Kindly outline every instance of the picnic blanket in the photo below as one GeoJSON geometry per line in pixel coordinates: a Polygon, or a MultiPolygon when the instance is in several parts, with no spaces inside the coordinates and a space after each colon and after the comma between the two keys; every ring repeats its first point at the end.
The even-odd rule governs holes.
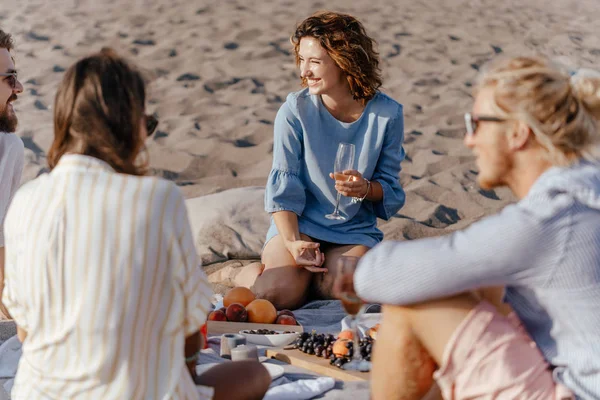
{"type": "MultiPolygon", "coordinates": [[[[299,322],[309,332],[315,330],[320,333],[336,333],[342,329],[342,320],[347,316],[339,301],[314,301],[293,312],[299,322]]],[[[13,378],[14,378],[21,353],[21,345],[16,336],[13,336],[0,345],[0,400],[8,400],[13,378]]],[[[351,390],[353,400],[367,400],[369,397],[368,382],[346,382],[336,381],[332,389],[315,398],[334,400],[339,399],[347,399],[351,390]]],[[[297,367],[281,364],[284,368],[285,375],[273,382],[273,387],[282,385],[286,385],[292,389],[305,385],[299,384],[295,386],[289,384],[305,380],[315,380],[321,376],[297,367]]],[[[219,357],[217,352],[209,350],[204,350],[200,359],[200,363],[220,362],[230,362],[219,357]]],[[[270,400],[300,398],[291,396],[289,392],[280,391],[273,393],[269,398],[270,400]]],[[[279,363],[276,359],[267,362],[279,363]]],[[[7,332],[12,332],[7,325],[7,332]]]]}

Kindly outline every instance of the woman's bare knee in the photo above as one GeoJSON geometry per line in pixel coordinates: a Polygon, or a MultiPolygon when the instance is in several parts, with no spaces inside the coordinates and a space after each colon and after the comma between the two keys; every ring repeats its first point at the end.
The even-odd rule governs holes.
{"type": "MultiPolygon", "coordinates": [[[[266,299],[270,301],[278,310],[285,309],[296,309],[300,307],[306,302],[309,283],[306,279],[293,279],[293,277],[281,277],[278,279],[258,280],[254,287],[252,288],[257,298],[266,299]]],[[[268,274],[267,270],[264,274],[268,274]]]]}

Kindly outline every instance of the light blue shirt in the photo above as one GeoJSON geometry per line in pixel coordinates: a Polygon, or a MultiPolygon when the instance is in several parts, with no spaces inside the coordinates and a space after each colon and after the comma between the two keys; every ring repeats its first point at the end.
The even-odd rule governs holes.
{"type": "MultiPolygon", "coordinates": [[[[377,217],[388,220],[404,205],[405,194],[399,182],[400,163],[404,159],[403,138],[403,110],[401,105],[380,91],[368,102],[360,118],[353,123],[344,123],[334,118],[324,106],[320,96],[310,95],[307,89],[289,94],[277,114],[274,125],[273,165],[266,185],[265,208],[267,212],[291,211],[298,215],[299,230],[312,238],[338,244],[359,244],[372,247],[383,239],[383,234],[377,227],[377,217]],[[350,198],[342,196],[340,203],[340,212],[348,218],[343,221],[326,219],[325,215],[334,212],[336,198],[335,181],[328,176],[333,170],[337,149],[340,142],[355,144],[355,168],[367,179],[379,182],[383,189],[383,200],[375,202],[352,203],[350,198]]],[[[266,241],[279,233],[272,219],[266,241]]]]}
{"type": "Polygon", "coordinates": [[[539,177],[526,196],[516,204],[507,207],[500,213],[472,224],[469,228],[441,237],[410,241],[381,243],[361,258],[354,280],[356,291],[366,301],[398,305],[409,305],[485,287],[506,286],[505,301],[511,306],[546,359],[554,367],[554,378],[568,387],[581,399],[600,399],[600,165],[582,162],[567,168],[552,168],[539,177]]]}

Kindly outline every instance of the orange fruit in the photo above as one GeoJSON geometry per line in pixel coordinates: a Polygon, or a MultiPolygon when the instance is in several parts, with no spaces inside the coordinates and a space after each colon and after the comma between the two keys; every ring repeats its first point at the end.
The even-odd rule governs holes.
{"type": "Polygon", "coordinates": [[[256,299],[246,306],[246,308],[248,315],[248,322],[255,323],[259,323],[272,324],[276,321],[277,317],[277,313],[276,309],[273,304],[269,301],[264,299],[256,299]]]}
{"type": "Polygon", "coordinates": [[[230,305],[234,303],[239,303],[245,307],[250,303],[255,300],[255,296],[253,292],[249,289],[244,287],[235,287],[227,292],[223,299],[223,303],[224,307],[228,307],[230,305]]]}
{"type": "Polygon", "coordinates": [[[342,330],[338,336],[338,339],[345,339],[352,340],[353,338],[353,334],[352,330],[344,330],[343,332],[342,330]]]}
{"type": "Polygon", "coordinates": [[[334,354],[339,357],[347,356],[349,354],[349,350],[347,347],[347,343],[351,341],[350,340],[345,338],[338,338],[334,344],[332,349],[334,354]]]}

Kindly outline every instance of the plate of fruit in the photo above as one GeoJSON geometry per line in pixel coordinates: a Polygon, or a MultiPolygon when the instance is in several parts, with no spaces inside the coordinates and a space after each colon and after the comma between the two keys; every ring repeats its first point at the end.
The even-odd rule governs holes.
{"type": "Polygon", "coordinates": [[[270,346],[278,347],[285,346],[293,342],[297,339],[299,334],[298,332],[284,331],[277,331],[266,329],[258,329],[254,330],[241,330],[239,333],[245,336],[247,341],[252,344],[270,346]]]}
{"type": "Polygon", "coordinates": [[[208,316],[208,321],[267,324],[288,325],[299,325],[293,313],[288,310],[277,311],[274,305],[269,301],[265,299],[257,299],[253,293],[248,289],[243,287],[235,287],[226,294],[223,299],[223,307],[211,311],[208,316]]]}

